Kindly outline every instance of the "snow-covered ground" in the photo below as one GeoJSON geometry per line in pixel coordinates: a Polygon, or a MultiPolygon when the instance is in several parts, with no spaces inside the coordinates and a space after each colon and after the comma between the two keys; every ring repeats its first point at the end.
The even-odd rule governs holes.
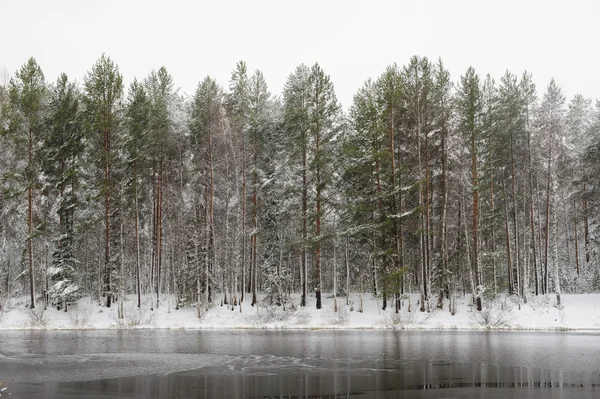
{"type": "Polygon", "coordinates": [[[350,305],[346,305],[346,297],[337,297],[338,312],[333,312],[333,297],[324,295],[322,310],[315,310],[315,298],[309,296],[309,307],[299,308],[299,294],[288,298],[285,308],[278,306],[250,306],[249,301],[237,306],[214,304],[209,307],[202,305],[199,318],[196,306],[187,306],[175,311],[173,297],[165,296],[161,297],[162,304],[158,309],[150,310],[151,296],[144,297],[141,311],[135,307],[136,300],[134,296],[128,297],[124,303],[124,319],[117,318],[117,306],[107,308],[88,297],[80,300],[66,312],[50,308],[42,312],[39,305],[34,314],[26,306],[26,299],[22,298],[5,305],[0,314],[0,330],[13,329],[109,329],[132,328],[195,329],[245,329],[249,328],[318,329],[333,328],[340,329],[375,329],[396,328],[419,329],[482,329],[491,328],[525,330],[600,330],[600,294],[562,295],[562,307],[556,307],[554,295],[534,297],[526,304],[519,305],[516,298],[502,295],[493,302],[486,301],[482,313],[476,311],[467,297],[459,297],[456,302],[456,315],[451,315],[446,301],[443,309],[431,308],[430,312],[419,312],[418,293],[410,297],[411,312],[408,312],[409,301],[405,297],[401,312],[396,313],[392,305],[385,311],[381,310],[381,301],[370,294],[361,295],[355,294],[350,296],[350,305]],[[359,312],[362,296],[363,312],[359,312]]]}

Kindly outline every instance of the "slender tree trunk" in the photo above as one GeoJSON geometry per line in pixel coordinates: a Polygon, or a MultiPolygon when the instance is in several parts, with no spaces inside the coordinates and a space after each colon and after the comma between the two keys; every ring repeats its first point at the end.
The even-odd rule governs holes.
{"type": "MultiPolygon", "coordinates": [[[[381,184],[381,179],[380,172],[381,170],[379,158],[378,156],[376,159],[376,178],[378,203],[379,221],[380,226],[385,226],[385,215],[383,209],[383,204],[381,192],[382,191],[381,184]]],[[[387,306],[387,284],[383,280],[382,297],[382,309],[385,310],[387,306]]],[[[386,246],[386,234],[384,231],[380,231],[380,247],[378,252],[385,250],[386,246]]],[[[386,266],[387,262],[384,254],[381,257],[380,265],[383,269],[382,273],[385,277],[387,274],[386,266]]],[[[373,232],[377,231],[375,228],[373,232]]]]}
{"type": "MultiPolygon", "coordinates": [[[[528,232],[527,213],[527,201],[526,197],[527,187],[526,179],[523,179],[523,217],[522,221],[523,241],[523,267],[522,290],[522,294],[524,303],[528,303],[529,277],[529,265],[530,251],[527,250],[527,244],[529,241],[527,236],[528,232]]],[[[533,231],[529,233],[533,235],[533,231]]]]}
{"type": "MultiPolygon", "coordinates": [[[[152,297],[155,286],[156,267],[157,261],[156,245],[157,239],[157,188],[156,169],[156,165],[153,161],[152,170],[152,205],[153,203],[152,212],[152,231],[151,254],[151,274],[149,290],[148,291],[151,297],[152,297]]],[[[153,299],[151,299],[150,304],[150,310],[154,310],[153,299]]]]}
{"type": "Polygon", "coordinates": [[[246,214],[246,197],[247,193],[246,184],[246,140],[245,133],[242,131],[242,192],[241,197],[242,215],[241,219],[242,229],[242,244],[241,257],[242,255],[241,272],[242,279],[241,286],[241,290],[240,303],[244,301],[245,287],[246,282],[247,244],[246,214]]]}
{"type": "Polygon", "coordinates": [[[105,188],[105,279],[106,303],[106,307],[111,307],[112,300],[111,283],[111,275],[112,271],[111,260],[110,235],[110,229],[111,223],[110,216],[111,194],[112,189],[111,184],[111,167],[110,162],[111,150],[110,141],[111,143],[110,131],[106,130],[104,132],[104,150],[106,159],[105,162],[105,172],[104,170],[105,188]]]}
{"type": "Polygon", "coordinates": [[[541,293],[544,294],[546,293],[546,288],[544,274],[544,265],[545,265],[542,246],[542,233],[541,208],[540,196],[539,177],[536,176],[536,199],[537,207],[536,207],[538,230],[538,257],[540,266],[539,270],[540,278],[540,285],[541,293]]]}
{"type": "Polygon", "coordinates": [[[336,241],[334,237],[333,242],[333,284],[334,308],[334,312],[337,312],[337,262],[336,241]]]}
{"type": "Polygon", "coordinates": [[[213,145],[212,130],[209,125],[208,133],[209,165],[209,177],[208,219],[208,237],[209,243],[208,247],[209,257],[207,267],[208,265],[207,284],[207,302],[212,301],[212,285],[210,277],[212,276],[214,265],[215,256],[214,233],[213,207],[214,191],[214,175],[213,152],[213,145]]]}
{"type": "Polygon", "coordinates": [[[496,227],[495,223],[496,215],[494,191],[495,186],[494,184],[493,161],[493,150],[491,150],[490,157],[489,165],[490,181],[490,201],[491,223],[491,230],[492,240],[491,244],[492,254],[493,280],[494,278],[494,296],[496,296],[498,287],[497,280],[497,271],[496,260],[497,256],[496,239],[496,227]]]}
{"type": "Polygon", "coordinates": [[[505,223],[506,245],[507,263],[508,289],[509,295],[514,293],[513,279],[512,272],[513,274],[512,262],[511,247],[510,232],[508,220],[508,198],[506,194],[505,180],[503,175],[502,182],[503,182],[504,200],[505,198],[504,205],[505,223]]]}
{"type": "Polygon", "coordinates": [[[137,303],[137,307],[141,309],[141,293],[140,270],[140,251],[139,228],[139,205],[138,200],[137,177],[137,161],[133,168],[134,201],[135,211],[135,236],[136,258],[136,283],[137,303]]]}
{"type": "Polygon", "coordinates": [[[350,298],[350,276],[349,255],[349,250],[348,237],[346,237],[345,240],[345,255],[346,277],[346,305],[350,304],[349,296],[350,298]]]}
{"type": "Polygon", "coordinates": [[[511,158],[511,185],[513,208],[513,225],[515,245],[514,250],[515,255],[514,260],[513,280],[514,288],[520,301],[520,292],[521,290],[519,278],[520,272],[520,250],[519,246],[518,223],[518,211],[516,191],[516,179],[514,155],[514,150],[513,135],[511,130],[510,140],[511,158]]]}
{"type": "Polygon", "coordinates": [[[211,256],[210,241],[210,225],[209,208],[208,203],[210,194],[207,186],[205,186],[205,195],[207,206],[205,207],[206,237],[205,265],[205,292],[206,308],[208,309],[210,301],[210,294],[209,290],[210,282],[210,260],[211,256]]]}
{"type": "Polygon", "coordinates": [[[427,271],[426,276],[426,288],[427,294],[425,298],[426,302],[426,309],[428,313],[430,310],[430,300],[429,296],[431,291],[431,268],[433,248],[431,229],[431,208],[432,196],[430,172],[429,145],[429,134],[425,134],[425,198],[424,202],[425,208],[425,229],[426,267],[427,271]]]}
{"type": "Polygon", "coordinates": [[[545,238],[544,261],[544,280],[545,292],[543,293],[548,293],[549,289],[548,261],[548,255],[550,231],[550,211],[551,189],[551,170],[552,148],[552,139],[551,141],[548,154],[547,178],[546,201],[546,205],[545,234],[545,238]]]}
{"type": "Polygon", "coordinates": [[[444,125],[442,129],[441,147],[442,155],[441,153],[442,161],[442,214],[441,237],[441,271],[442,275],[437,307],[441,309],[443,308],[443,298],[447,292],[449,300],[448,266],[447,230],[447,204],[448,200],[447,183],[447,170],[446,129],[444,125]]]}
{"type": "Polygon", "coordinates": [[[556,188],[555,186],[552,192],[552,200],[553,234],[554,234],[553,241],[554,263],[554,284],[555,292],[557,300],[557,306],[561,307],[561,293],[559,273],[559,268],[558,245],[558,230],[557,211],[556,188]]]}
{"type": "MultiPolygon", "coordinates": [[[[33,186],[33,177],[28,182],[28,227],[27,248],[29,276],[30,300],[30,308],[34,309],[36,305],[35,294],[33,260],[33,186]]],[[[29,129],[28,146],[28,165],[31,170],[33,167],[33,132],[29,129]]]]}
{"type": "Polygon", "coordinates": [[[478,257],[479,255],[478,246],[479,246],[477,233],[478,221],[479,196],[477,162],[477,154],[476,149],[475,134],[473,133],[471,137],[471,162],[472,182],[473,204],[472,234],[473,238],[473,268],[477,287],[475,292],[477,308],[478,312],[482,310],[481,288],[481,280],[479,270],[479,261],[478,257]]]}
{"type": "MultiPolygon", "coordinates": [[[[472,254],[470,250],[467,217],[467,210],[463,208],[462,213],[464,220],[463,219],[464,231],[461,233],[464,234],[465,244],[465,257],[467,261],[468,265],[468,269],[469,279],[472,297],[472,302],[475,302],[476,298],[476,288],[474,274],[475,269],[474,267],[472,254]]],[[[461,201],[461,205],[466,208],[466,201],[464,192],[462,192],[460,197],[463,197],[461,201]]]]}
{"type": "Polygon", "coordinates": [[[539,283],[537,263],[537,253],[535,228],[534,217],[534,192],[532,171],[531,158],[531,154],[530,141],[528,137],[528,152],[529,186],[529,211],[530,217],[531,247],[532,257],[533,263],[533,267],[535,278],[535,296],[539,295],[539,283]]]}
{"type": "Polygon", "coordinates": [[[579,248],[578,236],[577,223],[578,225],[577,203],[576,201],[573,202],[574,216],[574,234],[575,254],[576,272],[579,277],[580,271],[579,248]]]}
{"type": "Polygon", "coordinates": [[[157,178],[156,223],[156,294],[156,308],[158,309],[160,302],[160,289],[161,277],[162,255],[162,211],[163,207],[162,188],[163,162],[161,155],[159,162],[159,168],[157,178]]]}
{"type": "Polygon", "coordinates": [[[253,228],[253,234],[251,238],[252,255],[251,259],[252,259],[251,263],[253,272],[252,273],[253,277],[252,282],[252,301],[251,305],[254,306],[257,302],[256,290],[257,282],[257,244],[258,226],[257,203],[257,179],[256,172],[254,172],[253,177],[253,194],[252,198],[253,204],[252,214],[253,228]]]}
{"type": "Polygon", "coordinates": [[[302,292],[301,305],[302,307],[307,306],[307,250],[306,250],[308,235],[307,225],[308,201],[307,165],[307,150],[306,135],[303,131],[302,137],[303,143],[303,162],[302,177],[303,181],[302,192],[302,221],[303,225],[302,236],[302,273],[304,277],[302,281],[302,292]]]}
{"type": "Polygon", "coordinates": [[[316,166],[316,204],[315,202],[316,210],[316,214],[315,221],[316,225],[315,232],[316,237],[315,244],[315,286],[316,306],[317,310],[322,308],[321,297],[321,204],[322,199],[321,196],[321,176],[320,153],[320,128],[317,128],[315,140],[316,150],[317,163],[316,166]]]}
{"type": "Polygon", "coordinates": [[[564,200],[563,201],[563,206],[564,220],[563,218],[565,231],[564,241],[567,251],[567,263],[566,263],[569,269],[570,269],[572,259],[571,254],[570,236],[569,221],[569,216],[567,210],[567,205],[568,201],[564,200]]]}
{"type": "Polygon", "coordinates": [[[584,181],[583,188],[583,194],[584,192],[583,201],[583,209],[584,231],[584,246],[585,252],[586,270],[589,270],[590,256],[590,243],[589,224],[588,203],[587,201],[586,184],[584,181]]]}

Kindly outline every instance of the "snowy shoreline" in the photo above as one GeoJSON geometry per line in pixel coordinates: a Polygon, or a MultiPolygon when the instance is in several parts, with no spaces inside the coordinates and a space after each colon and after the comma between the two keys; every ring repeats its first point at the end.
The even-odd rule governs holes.
{"type": "Polygon", "coordinates": [[[187,306],[175,311],[173,298],[168,296],[161,297],[162,306],[150,311],[151,296],[144,297],[141,310],[135,307],[136,301],[132,295],[123,304],[123,318],[118,318],[117,305],[107,309],[88,297],[70,306],[68,312],[53,308],[31,311],[25,307],[25,299],[20,299],[4,307],[0,314],[0,331],[25,331],[29,330],[66,331],[157,329],[162,330],[307,330],[407,330],[430,331],[485,331],[588,332],[594,333],[600,331],[600,294],[562,294],[562,307],[555,307],[553,295],[533,297],[525,304],[519,304],[517,298],[501,296],[493,301],[485,301],[483,312],[477,312],[471,304],[468,297],[457,297],[456,313],[451,315],[446,301],[443,309],[431,308],[429,312],[420,312],[417,304],[418,294],[410,295],[412,312],[408,312],[409,298],[405,298],[402,308],[397,314],[392,306],[382,311],[380,299],[374,298],[369,294],[363,294],[363,313],[359,312],[360,294],[350,296],[350,305],[346,305],[346,297],[337,297],[338,311],[333,310],[333,298],[325,298],[323,309],[317,310],[309,297],[309,307],[300,308],[297,294],[289,298],[285,310],[282,306],[270,305],[251,306],[244,304],[240,313],[240,306],[214,304],[207,309],[202,305],[200,319],[197,307],[187,306]]]}

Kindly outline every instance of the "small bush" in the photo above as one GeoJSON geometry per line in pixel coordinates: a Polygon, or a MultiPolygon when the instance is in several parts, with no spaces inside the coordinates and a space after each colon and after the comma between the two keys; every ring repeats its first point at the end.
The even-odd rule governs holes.
{"type": "Polygon", "coordinates": [[[296,317],[295,322],[296,325],[305,325],[309,323],[311,319],[311,314],[305,311],[301,310],[300,310],[295,313],[296,317]]]}
{"type": "Polygon", "coordinates": [[[198,319],[200,323],[202,323],[206,317],[208,313],[208,308],[207,310],[203,310],[201,302],[196,305],[196,309],[197,319],[198,319]]]}
{"type": "Polygon", "coordinates": [[[385,326],[390,328],[403,329],[409,326],[414,325],[420,325],[426,322],[433,314],[433,312],[424,312],[416,311],[408,312],[406,306],[397,313],[393,312],[386,315],[384,322],[385,326]]]}
{"type": "Polygon", "coordinates": [[[281,322],[289,320],[296,312],[284,310],[283,306],[279,306],[275,304],[258,304],[259,308],[259,313],[256,317],[256,322],[260,323],[281,322]]]}
{"type": "Polygon", "coordinates": [[[138,308],[132,305],[123,307],[123,317],[119,318],[115,313],[111,313],[111,317],[117,324],[118,328],[132,328],[142,326],[152,325],[155,321],[156,317],[156,313],[143,308],[138,308]]]}
{"type": "Polygon", "coordinates": [[[9,313],[12,309],[11,304],[10,306],[9,302],[5,302],[7,303],[2,304],[0,308],[0,325],[5,321],[9,313]]]}
{"type": "Polygon", "coordinates": [[[89,326],[89,320],[92,312],[92,308],[82,305],[77,305],[72,307],[71,307],[69,311],[67,312],[71,321],[72,325],[75,327],[80,327],[89,326]]]}
{"type": "Polygon", "coordinates": [[[44,308],[40,307],[41,308],[28,309],[27,315],[29,319],[29,325],[32,327],[40,327],[38,328],[44,327],[48,324],[49,318],[45,312],[44,308]]]}
{"type": "Polygon", "coordinates": [[[481,326],[489,328],[496,328],[508,326],[512,320],[513,316],[512,313],[512,308],[504,304],[493,302],[489,302],[480,312],[474,309],[472,312],[472,317],[475,322],[481,326]]]}
{"type": "Polygon", "coordinates": [[[337,312],[332,308],[327,308],[323,316],[326,322],[330,325],[347,325],[349,321],[349,314],[348,310],[346,306],[339,306],[337,312]]]}
{"type": "Polygon", "coordinates": [[[127,322],[128,326],[131,327],[153,324],[156,318],[156,313],[147,311],[147,310],[136,308],[129,307],[131,308],[125,308],[124,313],[124,318],[127,322]]]}

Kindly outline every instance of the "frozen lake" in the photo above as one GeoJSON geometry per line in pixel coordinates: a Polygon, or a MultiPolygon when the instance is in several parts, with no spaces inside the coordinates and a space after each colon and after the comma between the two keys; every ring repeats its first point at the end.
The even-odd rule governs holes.
{"type": "Polygon", "coordinates": [[[250,398],[406,398],[587,398],[600,397],[600,334],[577,333],[426,331],[328,330],[306,331],[234,330],[184,331],[180,330],[104,330],[96,331],[0,331],[0,379],[3,398],[90,397],[250,398]]]}

